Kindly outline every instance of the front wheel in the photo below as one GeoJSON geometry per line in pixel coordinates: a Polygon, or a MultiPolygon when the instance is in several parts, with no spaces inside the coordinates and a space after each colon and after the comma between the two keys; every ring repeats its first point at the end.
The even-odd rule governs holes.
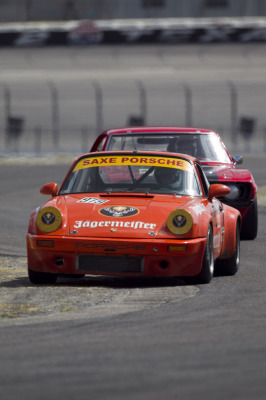
{"type": "Polygon", "coordinates": [[[211,224],[208,229],[204,255],[201,272],[194,278],[196,278],[196,282],[200,284],[206,284],[210,282],[213,276],[214,270],[214,259],[213,238],[213,232],[211,224]]]}
{"type": "Polygon", "coordinates": [[[58,276],[57,274],[47,273],[40,272],[34,271],[28,268],[28,276],[31,283],[36,284],[52,284],[56,282],[58,276]]]}

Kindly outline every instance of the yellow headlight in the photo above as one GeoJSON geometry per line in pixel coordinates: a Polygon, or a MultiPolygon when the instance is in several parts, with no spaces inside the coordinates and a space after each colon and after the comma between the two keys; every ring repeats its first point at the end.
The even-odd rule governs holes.
{"type": "Polygon", "coordinates": [[[58,229],[61,225],[62,221],[62,217],[60,212],[57,208],[53,207],[44,207],[44,208],[40,210],[37,216],[37,224],[38,228],[44,232],[49,233],[54,231],[58,229]]]}
{"type": "Polygon", "coordinates": [[[179,209],[172,211],[168,217],[167,222],[167,226],[171,233],[178,235],[183,235],[190,231],[190,228],[191,230],[193,224],[193,220],[191,214],[187,211],[183,209],[179,209]]]}

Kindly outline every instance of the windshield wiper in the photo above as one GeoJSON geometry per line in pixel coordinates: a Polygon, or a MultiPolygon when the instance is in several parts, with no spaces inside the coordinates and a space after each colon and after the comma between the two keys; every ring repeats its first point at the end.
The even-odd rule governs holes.
{"type": "Polygon", "coordinates": [[[138,184],[142,183],[148,175],[149,175],[154,171],[155,167],[153,166],[148,169],[139,179],[135,179],[131,166],[130,165],[128,166],[130,174],[132,181],[132,186],[131,184],[128,188],[128,191],[131,191],[137,187],[138,187],[138,184]]]}
{"type": "Polygon", "coordinates": [[[134,177],[131,166],[129,164],[128,167],[130,174],[133,184],[133,188],[134,187],[137,181],[136,180],[134,177]]]}

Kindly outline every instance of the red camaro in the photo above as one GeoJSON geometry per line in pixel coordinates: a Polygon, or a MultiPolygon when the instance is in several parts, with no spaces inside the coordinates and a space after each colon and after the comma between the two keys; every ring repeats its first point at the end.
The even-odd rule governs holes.
{"type": "Polygon", "coordinates": [[[249,170],[237,168],[236,165],[242,163],[242,157],[238,156],[232,157],[221,140],[218,134],[210,130],[193,128],[163,127],[130,127],[121,129],[114,129],[103,132],[96,140],[91,149],[92,152],[98,151],[123,150],[134,150],[143,151],[147,150],[160,151],[166,151],[192,155],[200,160],[203,169],[210,183],[222,183],[227,185],[231,189],[230,193],[222,198],[222,202],[236,208],[240,211],[242,218],[241,238],[249,240],[255,239],[257,235],[258,225],[257,188],[253,177],[249,170]]]}
{"type": "Polygon", "coordinates": [[[112,151],[86,154],[78,158],[73,164],[60,189],[54,181],[41,187],[41,193],[52,196],[49,200],[35,210],[30,217],[27,239],[28,271],[30,281],[35,284],[54,283],[59,275],[97,275],[143,277],[180,277],[196,283],[209,283],[215,271],[222,275],[234,275],[239,267],[241,217],[239,211],[220,202],[217,197],[226,195],[231,191],[227,186],[220,184],[209,184],[198,160],[190,156],[173,153],[160,152],[112,151]]]}

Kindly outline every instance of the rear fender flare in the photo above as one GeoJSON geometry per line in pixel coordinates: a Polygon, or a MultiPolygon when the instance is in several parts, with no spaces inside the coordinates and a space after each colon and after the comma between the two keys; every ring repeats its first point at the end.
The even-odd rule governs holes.
{"type": "Polygon", "coordinates": [[[224,234],[222,250],[219,258],[223,259],[224,258],[230,258],[233,254],[235,250],[236,240],[236,228],[238,222],[241,230],[241,219],[240,214],[237,210],[233,209],[230,207],[224,206],[224,234]]]}

